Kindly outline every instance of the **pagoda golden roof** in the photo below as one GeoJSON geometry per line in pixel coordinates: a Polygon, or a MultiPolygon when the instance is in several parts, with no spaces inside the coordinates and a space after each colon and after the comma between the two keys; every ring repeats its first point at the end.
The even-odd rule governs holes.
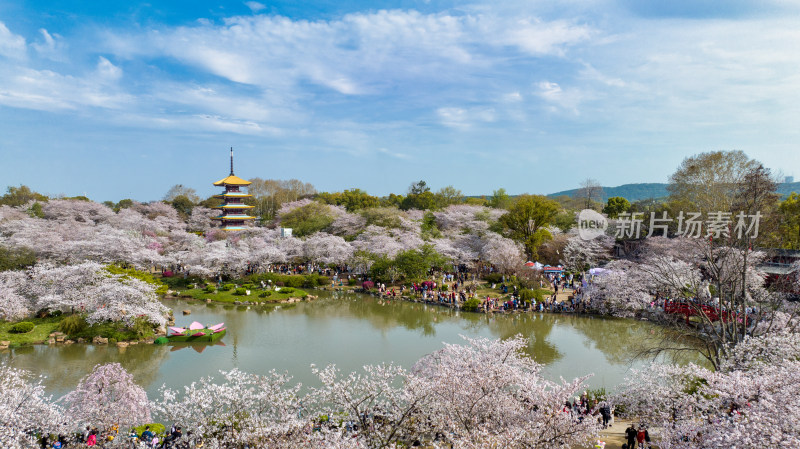
{"type": "Polygon", "coordinates": [[[251,184],[251,182],[242,179],[234,175],[229,175],[229,176],[212,184],[215,186],[232,185],[246,186],[251,184]]]}

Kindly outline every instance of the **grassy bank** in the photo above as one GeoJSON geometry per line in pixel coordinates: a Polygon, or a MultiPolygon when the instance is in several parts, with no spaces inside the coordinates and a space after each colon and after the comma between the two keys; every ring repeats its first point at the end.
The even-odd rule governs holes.
{"type": "Polygon", "coordinates": [[[0,341],[9,341],[12,346],[16,346],[39,343],[43,342],[48,340],[50,334],[57,331],[62,317],[48,317],[46,318],[31,318],[24,320],[33,323],[35,326],[33,330],[27,333],[19,334],[10,332],[11,327],[16,323],[14,322],[0,321],[0,341]]]}
{"type": "Polygon", "coordinates": [[[57,332],[65,333],[65,339],[76,340],[80,337],[89,342],[95,337],[108,338],[110,343],[121,341],[142,341],[155,335],[151,324],[137,322],[133,326],[129,326],[123,322],[107,322],[90,325],[79,315],[61,315],[42,318],[28,318],[22,321],[34,323],[34,327],[30,332],[22,333],[10,333],[12,326],[18,322],[0,321],[0,341],[9,341],[11,346],[17,346],[44,343],[48,341],[50,334],[57,332]]]}
{"type": "Polygon", "coordinates": [[[201,300],[208,300],[225,303],[244,302],[244,301],[256,303],[279,303],[290,298],[303,298],[308,296],[307,292],[303,290],[289,287],[284,287],[279,291],[254,289],[250,290],[250,295],[241,295],[237,294],[237,289],[225,290],[215,290],[210,292],[204,288],[184,289],[175,292],[176,296],[201,300]]]}

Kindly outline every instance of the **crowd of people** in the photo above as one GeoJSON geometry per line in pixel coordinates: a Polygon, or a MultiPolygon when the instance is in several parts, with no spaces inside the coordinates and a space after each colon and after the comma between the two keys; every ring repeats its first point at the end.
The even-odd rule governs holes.
{"type": "Polygon", "coordinates": [[[39,445],[41,449],[64,449],[86,447],[102,448],[107,447],[123,447],[133,449],[195,449],[204,447],[202,439],[194,436],[192,431],[188,431],[184,436],[181,426],[177,424],[173,424],[168,432],[161,433],[152,429],[150,425],[145,426],[140,433],[133,429],[125,436],[120,436],[118,426],[103,430],[87,425],[84,430],[71,435],[42,435],[39,439],[39,445]]]}

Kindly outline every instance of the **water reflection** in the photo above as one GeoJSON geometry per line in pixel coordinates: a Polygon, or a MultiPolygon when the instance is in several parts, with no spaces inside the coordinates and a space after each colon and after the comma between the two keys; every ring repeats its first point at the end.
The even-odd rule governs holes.
{"type": "Polygon", "coordinates": [[[195,345],[173,346],[138,345],[125,348],[85,345],[27,347],[4,351],[0,357],[13,365],[47,375],[46,387],[57,396],[75,387],[79,379],[98,363],[120,362],[151,395],[163,384],[177,387],[234,367],[254,373],[264,373],[270,370],[287,371],[303,384],[316,382],[309,368],[310,363],[322,366],[332,362],[345,371],[359,370],[363,365],[391,361],[409,367],[422,356],[441,348],[443,342],[460,343],[460,335],[506,338],[521,334],[530,340],[526,350],[535,360],[546,365],[545,374],[552,378],[572,378],[593,372],[597,375],[588,382],[590,386],[612,388],[620,382],[628,370],[630,358],[640,350],[641,345],[661,335],[661,329],[647,323],[566,315],[528,314],[491,315],[464,313],[441,307],[393,300],[382,300],[358,294],[337,294],[323,291],[316,302],[280,307],[241,306],[165,301],[166,305],[176,311],[177,325],[186,325],[195,320],[205,324],[225,323],[228,330],[220,345],[195,345]],[[183,309],[191,309],[191,316],[179,315],[183,309]]]}
{"type": "Polygon", "coordinates": [[[134,378],[140,385],[151,385],[160,377],[158,367],[169,355],[170,347],[164,346],[139,344],[120,349],[115,346],[75,344],[55,347],[39,345],[23,347],[4,351],[0,358],[8,361],[11,365],[49,376],[45,383],[52,392],[61,393],[76,386],[80,379],[90,372],[95,365],[116,362],[120,363],[134,378]]]}

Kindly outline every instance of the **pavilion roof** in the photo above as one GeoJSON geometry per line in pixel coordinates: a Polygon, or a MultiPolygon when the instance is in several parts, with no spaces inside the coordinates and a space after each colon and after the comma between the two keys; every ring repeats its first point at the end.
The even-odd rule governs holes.
{"type": "Polygon", "coordinates": [[[244,186],[249,185],[252,183],[233,175],[229,175],[229,176],[212,184],[215,186],[232,185],[237,185],[244,186]]]}

